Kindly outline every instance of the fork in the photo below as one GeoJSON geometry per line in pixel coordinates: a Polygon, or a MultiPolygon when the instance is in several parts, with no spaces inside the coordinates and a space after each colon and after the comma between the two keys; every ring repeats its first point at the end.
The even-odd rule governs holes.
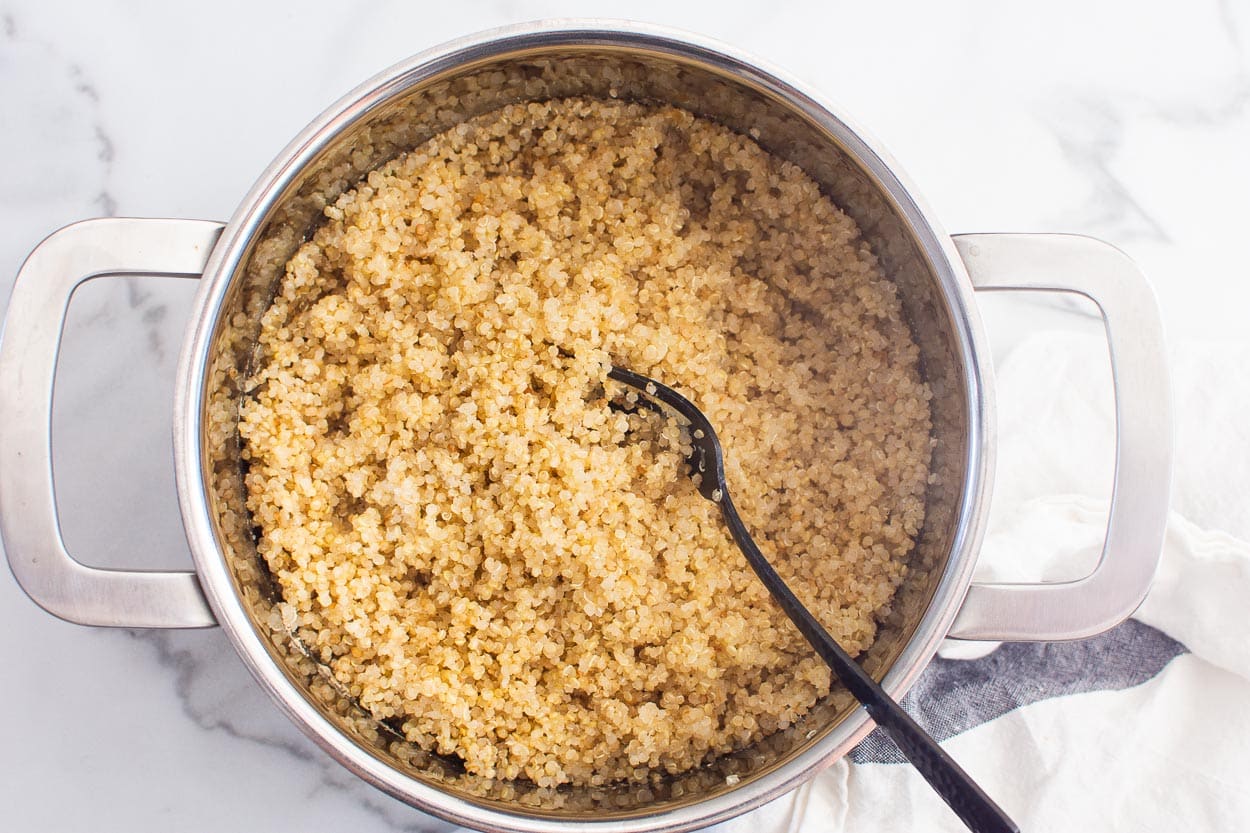
{"type": "Polygon", "coordinates": [[[758,577],[795,625],[847,689],[857,698],[873,719],[969,829],[978,833],[1019,833],[1019,828],[1006,814],[903,708],[845,651],[795,595],[757,547],[739,515],[727,488],[721,443],[709,420],[691,401],[677,391],[653,379],[614,365],[606,376],[672,408],[689,423],[693,449],[689,461],[700,494],[718,505],[731,535],[758,577]]]}

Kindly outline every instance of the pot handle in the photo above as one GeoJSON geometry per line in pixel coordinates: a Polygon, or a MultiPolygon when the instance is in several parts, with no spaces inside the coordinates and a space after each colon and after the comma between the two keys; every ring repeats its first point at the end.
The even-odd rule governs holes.
{"type": "Polygon", "coordinates": [[[222,227],[221,223],[191,220],[105,218],[80,222],[55,231],[30,254],[17,275],[0,341],[0,535],[13,574],[30,598],[53,615],[78,624],[129,627],[205,627],[217,624],[193,571],[162,572],[104,569],[85,566],[68,555],[61,535],[54,491],[51,446],[51,421],[55,370],[67,308],[73,291],[86,280],[107,275],[136,274],[199,278],[222,227]]]}
{"type": "Polygon", "coordinates": [[[1035,290],[1078,293],[1092,300],[1101,311],[1109,344],[1115,393],[1116,437],[1115,470],[1107,531],[1100,561],[1091,574],[1074,582],[1032,584],[1000,583],[971,585],[949,635],[958,639],[1006,641],[1050,641],[1080,639],[1099,634],[1129,617],[1142,602],[1151,584],[1161,553],[1168,513],[1172,459],[1171,396],[1161,318],[1157,301],[1141,270],[1121,251],[1105,242],[1082,236],[1053,234],[972,234],[953,237],[977,291],[1035,290]]]}

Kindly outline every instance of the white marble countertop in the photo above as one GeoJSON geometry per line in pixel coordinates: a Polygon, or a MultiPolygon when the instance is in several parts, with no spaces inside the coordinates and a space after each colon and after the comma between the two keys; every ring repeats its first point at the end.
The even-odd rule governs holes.
{"type": "MultiPolygon", "coordinates": [[[[1119,245],[1142,264],[1158,289],[1171,339],[1246,339],[1245,312],[1250,295],[1244,244],[1250,213],[1250,6],[1227,0],[1176,4],[1159,2],[886,4],[779,1],[761,4],[637,2],[351,3],[64,4],[11,0],[0,4],[0,227],[0,312],[22,258],[51,230],[78,219],[107,214],[225,219],[265,165],[309,119],[355,84],[399,59],[450,38],[508,22],[570,14],[626,17],[676,26],[724,40],[786,68],[838,103],[885,142],[951,231],[1065,231],[1092,234],[1119,245]]],[[[60,622],[28,602],[9,575],[0,575],[0,652],[7,661],[0,693],[0,828],[13,831],[422,830],[444,826],[361,783],[304,739],[253,682],[220,631],[133,632],[83,628],[60,622]]],[[[81,560],[111,566],[171,567],[188,565],[168,453],[174,365],[194,286],[190,282],[128,279],[88,285],[71,307],[58,379],[55,462],[65,539],[81,560]]],[[[986,308],[997,359],[1007,355],[1020,331],[1049,324],[1045,308],[1017,302],[986,308]]]]}

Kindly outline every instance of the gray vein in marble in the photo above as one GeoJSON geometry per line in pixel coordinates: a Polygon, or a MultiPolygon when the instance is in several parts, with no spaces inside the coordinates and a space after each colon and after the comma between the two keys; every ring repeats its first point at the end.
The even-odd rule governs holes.
{"type": "Polygon", "coordinates": [[[1232,0],[1217,0],[1217,12],[1221,27],[1233,48],[1237,51],[1239,58],[1244,58],[1245,50],[1240,33],[1237,18],[1234,12],[1232,0]]]}
{"type": "Polygon", "coordinates": [[[159,665],[172,671],[175,694],[183,712],[194,725],[207,732],[219,732],[233,739],[277,751],[312,769],[316,784],[307,797],[313,798],[322,789],[349,793],[355,805],[386,825],[388,829],[405,833],[430,833],[454,829],[451,825],[403,805],[371,787],[327,757],[291,725],[284,722],[279,712],[264,702],[264,695],[247,674],[223,637],[209,632],[184,633],[133,630],[121,632],[130,638],[151,648],[159,665]],[[233,697],[221,698],[221,689],[227,685],[233,697]],[[248,726],[247,717],[261,719],[248,726]]]}
{"type": "Polygon", "coordinates": [[[3,30],[6,41],[13,42],[23,40],[40,47],[64,65],[75,90],[86,102],[92,113],[91,119],[94,139],[97,146],[96,158],[101,162],[103,186],[92,202],[106,216],[114,216],[117,211],[117,202],[109,187],[114,171],[115,145],[104,123],[101,111],[101,96],[82,65],[76,62],[66,59],[54,45],[45,41],[20,38],[16,20],[11,13],[4,13],[3,18],[3,30]]]}
{"type": "Polygon", "coordinates": [[[130,309],[137,310],[141,308],[151,297],[151,293],[145,290],[137,280],[131,280],[126,283],[127,295],[127,302],[130,309]]]}
{"type": "Polygon", "coordinates": [[[94,85],[88,80],[84,69],[78,63],[69,63],[69,72],[76,82],[75,89],[90,102],[94,112],[94,138],[97,145],[97,159],[101,162],[103,187],[93,202],[105,216],[114,216],[117,211],[117,203],[109,188],[109,184],[112,180],[115,154],[115,146],[103,123],[100,111],[100,94],[94,85]]]}
{"type": "Polygon", "coordinates": [[[1188,130],[1231,129],[1250,116],[1250,69],[1247,65],[1247,50],[1239,19],[1247,7],[1234,5],[1230,0],[1215,0],[1213,32],[1227,41],[1232,52],[1225,74],[1218,78],[1217,83],[1187,90],[1185,95],[1136,94],[1112,101],[1092,91],[1061,91],[1062,98],[1042,107],[1038,117],[1054,136],[1062,153],[1090,184],[1092,191],[1075,215],[1058,218],[1066,226],[1075,221],[1091,231],[1121,242],[1137,239],[1166,244],[1174,242],[1160,221],[1147,210],[1128,185],[1115,173],[1114,165],[1127,129],[1144,130],[1150,121],[1188,130]]]}
{"type": "Polygon", "coordinates": [[[104,166],[104,178],[105,186],[95,199],[95,203],[100,209],[102,214],[106,216],[117,216],[117,202],[106,185],[112,178],[115,153],[113,142],[101,124],[97,122],[95,129],[95,137],[99,145],[98,158],[104,166]]]}
{"type": "MultiPolygon", "coordinates": [[[[116,312],[110,305],[105,304],[96,307],[83,317],[75,322],[75,327],[84,329],[91,328],[101,325],[107,328],[116,321],[116,312]]],[[[67,322],[74,319],[67,318],[67,322]]],[[[71,326],[67,323],[67,329],[71,326]]]]}
{"type": "Polygon", "coordinates": [[[158,304],[145,310],[142,315],[142,322],[147,332],[149,349],[156,355],[159,361],[164,358],[165,353],[161,323],[165,318],[168,312],[168,307],[164,304],[158,304]]]}
{"type": "Polygon", "coordinates": [[[1091,191],[1084,204],[1069,215],[1057,219],[1057,224],[1095,231],[1117,240],[1145,239],[1168,244],[1172,241],[1161,223],[1147,211],[1113,170],[1112,165],[1120,148],[1123,132],[1123,117],[1106,102],[1085,96],[1075,96],[1043,109],[1040,118],[1055,138],[1061,152],[1091,186],[1091,191]]]}
{"type": "Polygon", "coordinates": [[[168,313],[168,304],[158,303],[148,306],[154,297],[153,293],[143,288],[142,280],[132,277],[125,280],[126,287],[127,303],[130,309],[140,313],[140,321],[145,330],[149,350],[153,353],[159,362],[165,358],[165,336],[161,324],[168,313]]]}

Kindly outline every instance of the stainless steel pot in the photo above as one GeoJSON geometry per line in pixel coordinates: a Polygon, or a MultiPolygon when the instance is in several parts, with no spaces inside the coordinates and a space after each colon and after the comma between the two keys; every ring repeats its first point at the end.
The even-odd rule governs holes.
{"type": "Polygon", "coordinates": [[[946,235],[893,162],[861,130],[786,75],[716,43],[649,27],[594,22],[513,27],[462,40],[419,55],[355,89],[312,123],[269,166],[228,224],[181,220],[97,219],[55,232],[28,257],[15,283],[0,349],[0,529],[13,572],[30,597],[54,615],[82,624],[136,627],[202,627],[220,624],[253,674],[293,721],[338,761],[380,789],[446,819],[487,830],[684,830],[724,820],[784,793],[843,755],[871,729],[870,719],[842,691],[831,694],[800,724],[688,775],[613,789],[556,791],[476,780],[445,759],[423,753],[363,714],[286,632],[273,608],[276,593],[260,566],[244,504],[234,419],[257,327],[287,257],[314,226],[323,205],[377,164],[468,116],[514,101],[577,95],[664,100],[749,133],[767,149],[802,166],[855,219],[898,287],[934,396],[935,478],[909,578],[865,663],[896,698],[906,691],[945,637],[1000,640],[1062,640],[1091,636],[1125,619],[1142,600],[1153,575],[1164,533],[1171,464],[1170,402],[1160,321],[1153,294],[1136,266],[1114,247],[1088,238],[1051,235],[946,235]],[[52,385],[62,324],[71,291],[84,280],[119,273],[200,277],[201,286],[181,356],[174,413],[174,454],[181,511],[195,562],[195,572],[134,572],[86,567],[67,554],[60,536],[53,492],[50,440],[52,385]],[[1063,584],[969,585],[989,504],[995,444],[992,379],[974,292],[1009,289],[1075,292],[1095,300],[1105,319],[1115,379],[1118,435],[1113,498],[1103,557],[1091,576],[1063,584]]]}

